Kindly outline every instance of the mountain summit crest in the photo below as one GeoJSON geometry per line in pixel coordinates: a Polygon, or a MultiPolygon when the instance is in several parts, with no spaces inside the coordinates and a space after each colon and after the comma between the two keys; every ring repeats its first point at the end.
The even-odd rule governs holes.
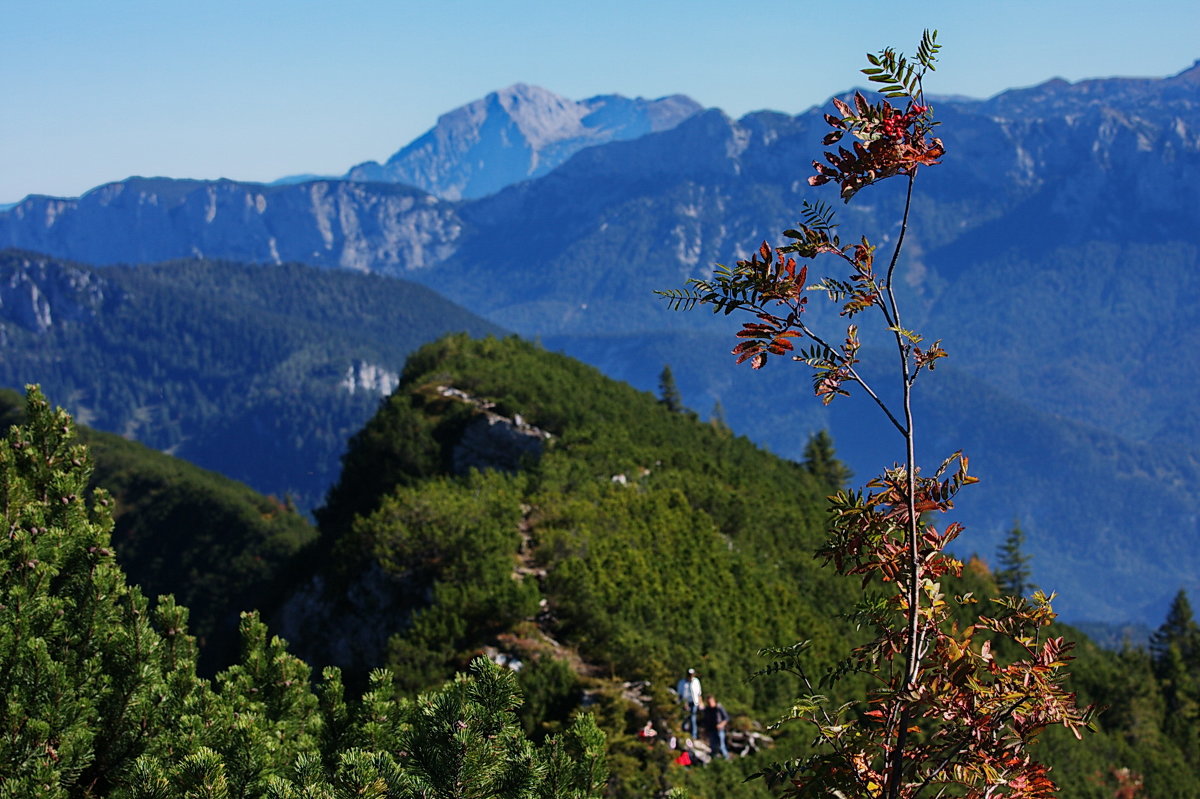
{"type": "Polygon", "coordinates": [[[676,95],[650,100],[611,94],[574,101],[537,86],[517,83],[441,115],[433,128],[382,163],[368,161],[353,168],[345,175],[348,180],[407,183],[446,199],[472,199],[492,194],[510,184],[545,174],[585,147],[638,137],[653,132],[669,129],[702,110],[700,105],[686,96],[676,95]]]}

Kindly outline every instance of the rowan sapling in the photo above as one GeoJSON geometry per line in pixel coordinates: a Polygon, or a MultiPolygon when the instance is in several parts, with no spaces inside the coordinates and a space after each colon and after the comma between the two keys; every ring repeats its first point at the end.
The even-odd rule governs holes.
{"type": "Polygon", "coordinates": [[[811,679],[805,643],[763,651],[774,660],[760,675],[787,671],[799,677],[807,692],[780,723],[802,722],[815,726],[819,745],[812,756],[766,768],[761,775],[786,796],[918,797],[922,795],[980,797],[1049,797],[1056,791],[1047,768],[1030,757],[1028,747],[1045,727],[1061,724],[1077,734],[1090,724],[1096,708],[1081,709],[1063,685],[1073,643],[1041,636],[1054,617],[1049,598],[1040,592],[994,600],[993,612],[960,629],[951,616],[952,606],[977,602],[973,596],[946,596],[943,580],[960,575],[964,564],[945,550],[964,530],[957,522],[938,527],[935,515],[951,510],[958,490],[974,482],[965,454],[952,453],[930,476],[917,465],[912,393],[919,377],[947,355],[939,339],[931,344],[904,325],[896,291],[917,173],[938,164],[946,152],[922,81],[934,69],[938,51],[936,32],[926,31],[913,60],[889,48],[868,57],[867,79],[879,85],[879,96],[872,99],[857,91],[850,101],[832,100],[837,113],[824,115],[829,128],[823,161],[815,161],[809,185],[836,184],[845,203],[869,185],[894,177],[906,182],[898,234],[877,271],[878,248],[865,236],[843,243],[828,205],[804,202],[798,227],[784,231],[786,242],[774,247],[767,242],[732,268],[718,265],[711,280],[693,279],[686,289],[661,292],[677,310],[706,304],[719,313],[745,312],[754,317],[737,332],[736,361],[760,369],[774,356],[788,356],[811,367],[814,393],[826,404],[856,387],[872,400],[901,436],[904,459],[856,491],[839,491],[831,500],[828,539],[816,554],[842,574],[860,576],[866,594],[854,617],[876,635],[828,671],[826,685],[853,671],[872,675],[875,687],[860,701],[833,708],[811,679]],[[882,378],[895,381],[899,399],[889,403],[873,384],[877,374],[860,361],[859,315],[879,321],[896,356],[882,378]],[[805,313],[812,294],[836,303],[848,323],[836,339],[810,325],[805,313]],[[809,273],[828,263],[843,270],[810,283],[809,273]],[[1009,641],[1016,657],[998,658],[999,641],[1009,641]]]}

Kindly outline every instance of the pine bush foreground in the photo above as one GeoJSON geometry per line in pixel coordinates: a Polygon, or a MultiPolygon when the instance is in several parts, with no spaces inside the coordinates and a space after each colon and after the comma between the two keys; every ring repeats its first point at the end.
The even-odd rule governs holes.
{"type": "Polygon", "coordinates": [[[12,427],[0,445],[0,506],[6,533],[0,540],[0,798],[11,799],[113,796],[123,799],[241,799],[340,799],[344,797],[490,797],[583,799],[597,795],[605,783],[604,737],[589,714],[578,715],[564,733],[536,748],[527,740],[514,712],[521,702],[513,673],[482,658],[440,690],[411,699],[399,698],[387,670],[376,670],[361,702],[347,702],[338,670],[326,668],[314,690],[308,665],[287,653],[284,641],[270,637],[256,614],[242,614],[242,660],[209,682],[196,676],[196,642],[186,631],[188,612],[166,595],[152,609],[137,588],[128,585],[111,548],[111,501],[101,492],[86,496],[91,464],[69,417],[31,387],[27,394],[25,424],[12,427]]]}
{"type": "Polygon", "coordinates": [[[841,491],[832,497],[828,540],[817,554],[843,575],[860,576],[865,594],[853,617],[876,636],[829,670],[825,686],[852,671],[872,675],[876,686],[862,702],[832,707],[813,682],[807,642],[763,652],[773,660],[760,674],[796,674],[807,691],[780,723],[804,722],[815,728],[821,748],[815,755],[766,768],[759,774],[786,796],[886,797],[912,799],[919,796],[1048,798],[1057,792],[1046,767],[1030,756],[1029,745],[1050,725],[1062,725],[1078,735],[1091,724],[1096,708],[1080,709],[1064,684],[1072,643],[1041,634],[1055,616],[1044,593],[998,599],[991,611],[960,627],[955,611],[976,601],[972,596],[946,596],[942,580],[962,573],[963,564],[945,551],[963,530],[957,522],[938,529],[930,517],[950,510],[959,490],[974,482],[962,452],[949,455],[931,475],[921,474],[916,455],[917,432],[910,398],[919,376],[947,355],[939,340],[931,344],[904,325],[896,291],[917,173],[939,163],[945,152],[922,82],[937,58],[936,32],[925,32],[914,60],[889,48],[868,57],[867,79],[879,85],[880,98],[873,103],[857,91],[851,104],[835,98],[836,114],[826,114],[825,161],[814,161],[810,185],[836,184],[845,203],[869,185],[894,177],[907,181],[899,231],[880,272],[875,271],[878,247],[865,237],[843,244],[828,205],[804,203],[802,223],[782,234],[790,241],[776,248],[764,241],[753,256],[731,268],[719,265],[711,279],[692,279],[686,289],[661,292],[677,310],[709,304],[715,313],[747,312],[755,319],[742,325],[733,354],[757,370],[779,355],[811,366],[815,394],[826,404],[855,386],[873,401],[903,438],[904,460],[867,483],[863,491],[841,491]],[[824,294],[848,320],[876,313],[895,355],[894,392],[887,392],[861,362],[858,324],[848,323],[842,342],[827,336],[806,312],[810,293],[824,294]],[[827,276],[809,284],[809,265],[833,259],[849,276],[827,276]],[[831,147],[844,139],[853,139],[852,147],[831,147]]]}

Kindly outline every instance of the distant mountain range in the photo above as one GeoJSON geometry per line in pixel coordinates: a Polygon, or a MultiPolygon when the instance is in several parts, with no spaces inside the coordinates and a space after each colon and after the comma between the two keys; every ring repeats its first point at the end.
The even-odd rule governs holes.
{"type": "MultiPolygon", "coordinates": [[[[966,544],[988,555],[1015,517],[1027,528],[1037,582],[1064,590],[1070,618],[1155,623],[1180,585],[1196,589],[1200,558],[1190,492],[1200,460],[1200,416],[1193,399],[1199,384],[1190,357],[1200,340],[1194,285],[1200,278],[1200,181],[1200,64],[1170,78],[1052,82],[981,101],[949,98],[935,102],[949,151],[943,166],[923,172],[918,183],[904,298],[912,327],[944,341],[951,353],[944,383],[930,380],[924,402],[939,421],[925,456],[933,463],[965,442],[985,483],[960,503],[963,518],[974,526],[966,544]],[[1109,563],[1112,577],[1106,586],[1071,571],[1080,557],[1109,563]]],[[[687,402],[704,412],[719,400],[732,427],[794,457],[810,431],[827,424],[860,478],[899,455],[851,403],[826,414],[813,407],[802,370],[782,365],[754,375],[734,369],[728,354],[732,330],[707,314],[672,314],[651,295],[738,257],[795,223],[802,199],[835,201],[805,184],[825,127],[820,108],[795,116],[762,111],[736,121],[679,97],[650,102],[599,98],[576,105],[541,90],[517,86],[443,116],[434,129],[381,165],[364,165],[350,174],[371,180],[323,180],[277,185],[138,178],[102,186],[76,199],[30,197],[0,216],[0,243],[97,264],[138,263],[185,257],[228,258],[267,263],[289,261],[408,277],[500,325],[578,355],[645,389],[669,361],[687,402]],[[409,180],[422,189],[378,181],[409,180]]],[[[870,189],[838,213],[843,235],[892,233],[900,198],[885,186],[870,189]]]]}

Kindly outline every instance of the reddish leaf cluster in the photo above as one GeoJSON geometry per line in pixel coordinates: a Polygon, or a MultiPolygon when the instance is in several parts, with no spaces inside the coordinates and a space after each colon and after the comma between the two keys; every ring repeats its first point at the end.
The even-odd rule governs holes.
{"type": "Polygon", "coordinates": [[[807,266],[797,267],[796,259],[779,254],[772,258],[773,252],[768,243],[764,241],[755,255],[748,260],[739,261],[735,273],[743,278],[743,289],[758,297],[762,303],[788,306],[789,312],[784,317],[768,312],[761,306],[757,308],[758,323],[745,323],[735,337],[742,339],[733,349],[738,364],[750,360],[752,368],[758,369],[765,365],[768,355],[781,355],[793,351],[794,347],[789,339],[802,335],[795,327],[808,299],[802,295],[807,277],[807,266]]]}
{"type": "MultiPolygon", "coordinates": [[[[898,582],[903,579],[906,548],[905,533],[909,528],[912,515],[909,510],[907,470],[896,466],[866,484],[867,494],[842,492],[832,499],[830,536],[816,554],[842,574],[863,576],[864,585],[877,575],[884,582],[898,582]]],[[[915,475],[915,499],[913,506],[918,517],[930,512],[943,512],[953,509],[953,498],[963,486],[977,482],[977,478],[968,474],[968,458],[956,452],[932,478],[915,475]],[[959,465],[953,475],[946,477],[945,472],[955,461],[959,465]]],[[[944,553],[945,547],[960,534],[963,528],[959,523],[951,523],[942,534],[930,525],[923,530],[916,558],[920,564],[918,578],[937,579],[950,572],[960,575],[962,563],[944,553]]]]}
{"type": "Polygon", "coordinates": [[[853,110],[846,102],[835,98],[833,102],[842,117],[825,114],[825,120],[834,129],[822,140],[826,146],[836,143],[848,132],[857,138],[850,150],[840,146],[836,152],[826,151],[824,155],[828,165],[816,160],[812,162],[817,173],[808,179],[810,185],[817,186],[833,181],[841,187],[841,197],[846,201],[865,186],[894,175],[912,173],[918,166],[938,164],[945,151],[942,140],[927,136],[931,128],[929,107],[912,101],[903,113],[884,99],[872,106],[861,93],[855,92],[853,110]]]}
{"type": "Polygon", "coordinates": [[[959,631],[951,619],[951,601],[942,591],[941,578],[962,573],[962,563],[944,551],[963,528],[954,522],[940,533],[932,523],[923,526],[914,559],[904,537],[913,516],[950,510],[958,490],[972,482],[965,458],[955,453],[932,479],[914,475],[915,501],[910,502],[908,472],[899,466],[867,484],[867,494],[843,492],[833,498],[830,537],[818,553],[845,575],[862,575],[864,586],[875,579],[892,590],[869,614],[877,637],[852,652],[852,670],[875,672],[882,684],[868,696],[861,725],[814,714],[811,719],[836,754],[808,761],[806,779],[793,779],[787,796],[812,796],[854,774],[860,795],[880,795],[880,786],[889,785],[891,797],[915,797],[925,789],[955,788],[962,797],[1002,796],[1036,799],[1053,796],[1056,788],[1045,767],[1030,758],[1025,748],[1047,726],[1062,724],[1077,734],[1088,723],[1094,709],[1077,709],[1074,696],[1062,686],[1073,645],[1060,637],[1039,640],[1040,632],[1054,617],[1047,597],[997,599],[1001,611],[959,631]],[[879,667],[899,661],[916,650],[920,663],[911,679],[899,670],[879,667]],[[922,600],[913,626],[909,612],[913,586],[922,600]]]}
{"type": "Polygon", "coordinates": [[[810,359],[810,366],[814,368],[813,376],[814,394],[827,406],[836,396],[849,396],[849,392],[842,386],[855,380],[854,366],[858,363],[858,354],[861,344],[858,338],[856,325],[849,325],[845,339],[839,350],[827,352],[824,356],[810,359]]]}

